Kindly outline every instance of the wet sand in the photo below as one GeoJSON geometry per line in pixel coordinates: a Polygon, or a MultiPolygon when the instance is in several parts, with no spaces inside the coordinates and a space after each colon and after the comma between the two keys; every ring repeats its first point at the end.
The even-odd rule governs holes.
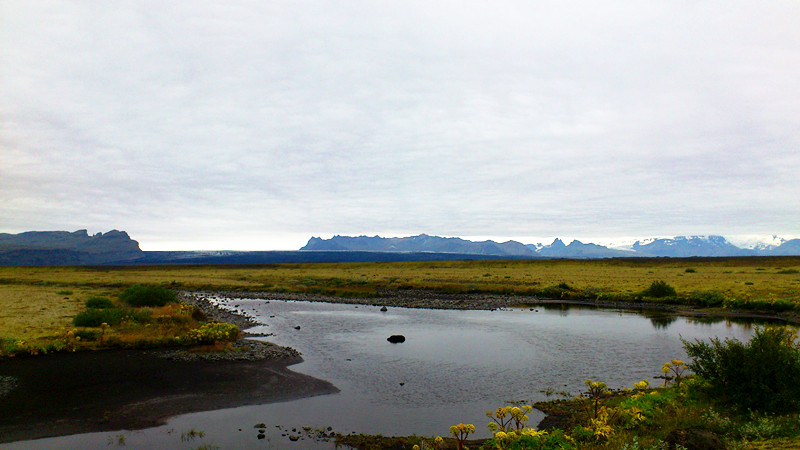
{"type": "Polygon", "coordinates": [[[290,371],[287,366],[303,361],[298,357],[249,361],[178,361],[157,357],[150,352],[130,350],[111,350],[92,352],[65,353],[27,358],[0,359],[0,375],[15,377],[16,387],[0,399],[0,443],[79,433],[125,429],[138,429],[160,425],[169,417],[187,413],[290,400],[304,397],[339,392],[331,383],[290,371]]]}

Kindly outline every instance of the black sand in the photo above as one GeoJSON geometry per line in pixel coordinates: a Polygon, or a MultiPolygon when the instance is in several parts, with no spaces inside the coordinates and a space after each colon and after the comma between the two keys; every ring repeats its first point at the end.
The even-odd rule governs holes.
{"type": "Polygon", "coordinates": [[[77,433],[144,428],[163,424],[168,417],[187,413],[266,403],[337,392],[330,383],[290,371],[287,366],[301,361],[300,357],[257,361],[177,361],[157,357],[148,352],[128,350],[66,353],[26,358],[0,359],[0,375],[16,377],[16,388],[0,399],[0,443],[77,433]]]}

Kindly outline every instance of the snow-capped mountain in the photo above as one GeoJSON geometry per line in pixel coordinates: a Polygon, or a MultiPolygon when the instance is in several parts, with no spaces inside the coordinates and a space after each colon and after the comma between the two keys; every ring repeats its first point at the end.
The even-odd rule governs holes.
{"type": "Polygon", "coordinates": [[[568,258],[661,257],[711,257],[736,256],[800,255],[800,239],[787,240],[774,236],[770,238],[752,242],[751,246],[744,247],[735,245],[723,236],[713,235],[679,236],[668,238],[661,237],[637,240],[632,244],[619,247],[612,247],[574,240],[567,244],[559,238],[555,238],[551,244],[536,243],[524,245],[514,241],[499,243],[492,241],[475,242],[456,238],[445,238],[424,235],[402,238],[398,238],[334,236],[330,239],[312,238],[302,250],[328,250],[402,252],[435,252],[525,257],[568,258]]]}

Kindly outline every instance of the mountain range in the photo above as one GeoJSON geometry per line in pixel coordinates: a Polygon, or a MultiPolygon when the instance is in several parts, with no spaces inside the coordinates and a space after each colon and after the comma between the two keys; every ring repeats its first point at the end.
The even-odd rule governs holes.
{"type": "Polygon", "coordinates": [[[568,244],[557,238],[550,244],[524,244],[514,241],[498,243],[490,240],[477,242],[456,238],[447,238],[423,234],[415,236],[398,238],[386,238],[378,236],[368,237],[335,236],[329,239],[311,238],[301,251],[353,251],[454,253],[538,258],[579,258],[583,259],[623,257],[700,257],[800,255],[800,239],[783,240],[777,245],[761,245],[754,248],[742,248],[734,245],[721,236],[680,236],[672,238],[661,238],[636,241],[630,248],[612,248],[597,244],[574,240],[568,244]]]}
{"type": "Polygon", "coordinates": [[[499,242],[488,240],[476,242],[459,238],[422,235],[400,238],[336,236],[330,239],[312,237],[302,249],[295,251],[142,251],[137,241],[131,239],[126,232],[117,230],[91,235],[84,229],[73,232],[61,231],[33,231],[16,234],[0,233],[0,265],[11,266],[55,265],[139,265],[162,264],[252,264],[320,262],[424,261],[482,259],[576,258],[583,259],[627,257],[699,257],[800,255],[800,239],[786,240],[775,238],[769,243],[756,244],[751,248],[737,247],[721,236],[687,236],[642,240],[624,248],[615,248],[574,240],[567,245],[559,238],[548,244],[524,244],[515,241],[499,242]]]}

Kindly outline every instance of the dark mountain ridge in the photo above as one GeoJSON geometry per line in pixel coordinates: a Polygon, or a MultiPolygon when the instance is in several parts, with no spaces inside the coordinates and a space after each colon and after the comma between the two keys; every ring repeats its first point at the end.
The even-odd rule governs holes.
{"type": "Polygon", "coordinates": [[[385,238],[378,236],[335,236],[329,240],[313,236],[304,247],[297,251],[182,251],[146,252],[141,250],[137,241],[131,239],[126,232],[115,230],[90,236],[85,229],[73,232],[59,231],[35,231],[16,234],[0,233],[0,265],[96,265],[167,264],[246,264],[326,262],[431,261],[441,260],[571,258],[579,259],[672,257],[677,258],[754,256],[787,256],[800,255],[800,239],[783,240],[777,245],[760,245],[750,249],[737,247],[721,236],[685,236],[637,241],[628,249],[611,248],[601,245],[574,240],[568,244],[557,238],[549,245],[527,245],[514,241],[500,243],[489,240],[477,242],[454,237],[448,238],[423,234],[404,238],[385,238]]]}
{"type": "Polygon", "coordinates": [[[362,236],[355,237],[345,236],[335,236],[328,240],[312,237],[308,242],[300,251],[315,250],[405,252],[461,253],[466,254],[495,255],[524,256],[536,256],[524,245],[515,241],[510,241],[499,243],[490,240],[477,242],[456,238],[447,238],[423,234],[415,236],[400,238],[385,238],[377,236],[372,237],[362,236]]]}
{"type": "Polygon", "coordinates": [[[106,233],[99,233],[90,236],[86,230],[79,230],[74,232],[60,231],[33,231],[16,234],[0,233],[0,265],[60,265],[67,264],[82,265],[120,263],[135,260],[143,257],[142,252],[137,241],[131,239],[125,231],[112,230],[106,233]]]}

